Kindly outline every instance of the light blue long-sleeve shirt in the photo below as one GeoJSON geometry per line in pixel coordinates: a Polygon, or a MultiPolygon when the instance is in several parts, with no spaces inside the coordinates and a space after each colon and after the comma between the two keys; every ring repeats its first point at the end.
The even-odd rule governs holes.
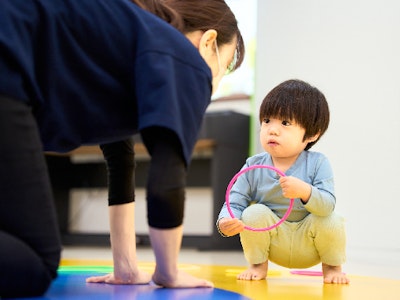
{"type": "MultiPolygon", "coordinates": [[[[320,216],[326,216],[332,213],[335,207],[336,199],[334,193],[334,181],[332,169],[328,160],[322,153],[309,151],[303,151],[299,156],[296,161],[285,173],[286,176],[292,176],[300,179],[308,183],[312,186],[312,190],[310,198],[305,205],[300,199],[295,199],[293,210],[286,221],[296,222],[301,220],[311,213],[320,216]]],[[[229,202],[232,211],[236,218],[241,218],[243,210],[251,204],[256,203],[264,204],[270,208],[274,213],[281,218],[287,210],[290,203],[290,199],[284,198],[282,192],[279,182],[279,176],[275,171],[264,168],[257,168],[244,173],[238,177],[230,192],[229,202]]],[[[254,165],[273,165],[271,156],[265,152],[248,158],[242,169],[254,165]]],[[[219,214],[219,219],[226,217],[230,218],[225,202],[219,214]]]]}

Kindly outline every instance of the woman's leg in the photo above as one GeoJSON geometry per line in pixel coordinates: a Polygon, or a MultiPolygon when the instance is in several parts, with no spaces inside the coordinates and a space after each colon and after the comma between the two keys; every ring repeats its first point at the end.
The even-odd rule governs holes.
{"type": "Polygon", "coordinates": [[[184,191],[186,183],[186,168],[181,150],[180,142],[174,133],[168,129],[156,127],[146,129],[142,133],[142,138],[152,158],[147,185],[148,217],[150,228],[150,238],[156,259],[156,268],[153,278],[154,282],[165,287],[181,288],[192,287],[211,287],[212,283],[202,279],[198,279],[178,270],[178,258],[182,240],[184,203],[185,196],[184,191]]]}
{"type": "Polygon", "coordinates": [[[57,273],[61,249],[58,227],[48,174],[36,123],[32,115],[30,107],[23,103],[15,100],[0,96],[0,235],[0,296],[5,297],[28,296],[38,296],[44,293],[57,273]]]}

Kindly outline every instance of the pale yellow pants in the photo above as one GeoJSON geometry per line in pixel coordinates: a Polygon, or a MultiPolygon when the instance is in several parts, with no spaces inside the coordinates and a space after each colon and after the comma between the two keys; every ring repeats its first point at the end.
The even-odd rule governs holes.
{"type": "MultiPolygon", "coordinates": [[[[332,214],[326,217],[322,217],[311,214],[299,222],[290,222],[286,221],[277,227],[269,231],[257,232],[245,230],[240,235],[241,242],[246,260],[251,264],[259,264],[269,260],[281,266],[289,268],[307,268],[315,265],[321,262],[333,266],[340,266],[345,262],[346,258],[345,250],[346,246],[346,236],[345,231],[344,218],[336,214],[332,214]]],[[[270,226],[279,221],[279,217],[274,214],[267,206],[260,204],[254,204],[245,209],[242,215],[242,220],[246,225],[257,228],[270,226]]]]}

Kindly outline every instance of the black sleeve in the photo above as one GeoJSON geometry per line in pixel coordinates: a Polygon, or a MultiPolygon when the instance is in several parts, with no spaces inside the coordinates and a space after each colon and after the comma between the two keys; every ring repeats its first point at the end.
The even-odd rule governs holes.
{"type": "Polygon", "coordinates": [[[147,202],[148,224],[152,227],[160,229],[169,229],[182,225],[184,214],[185,188],[187,171],[180,141],[176,134],[173,131],[163,127],[148,127],[141,131],[142,139],[151,157],[151,162],[149,170],[146,188],[147,194],[147,202]]]}
{"type": "Polygon", "coordinates": [[[108,196],[109,206],[113,205],[129,203],[134,201],[135,178],[134,174],[135,170],[134,148],[133,147],[134,143],[132,139],[99,145],[102,151],[107,165],[108,181],[108,196]]]}

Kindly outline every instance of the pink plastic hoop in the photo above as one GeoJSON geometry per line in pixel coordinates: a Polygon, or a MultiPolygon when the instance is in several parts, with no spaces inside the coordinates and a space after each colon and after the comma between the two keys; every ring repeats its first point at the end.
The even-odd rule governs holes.
{"type": "Polygon", "coordinates": [[[315,271],[301,270],[294,270],[290,271],[290,273],[296,275],[313,276],[323,276],[323,272],[319,271],[315,271]]]}
{"type": "MultiPolygon", "coordinates": [[[[319,271],[305,270],[293,270],[289,272],[292,274],[295,275],[314,276],[323,276],[323,272],[319,271]]],[[[347,274],[343,272],[342,272],[342,274],[347,274]]]]}
{"type": "MultiPolygon", "coordinates": [[[[228,185],[226,192],[225,199],[226,205],[229,213],[232,218],[236,218],[235,217],[231,209],[229,199],[229,195],[233,185],[236,181],[238,177],[244,173],[253,169],[260,168],[265,168],[270,169],[282,176],[286,176],[283,172],[276,168],[272,166],[266,165],[252,165],[239,171],[231,180],[228,185]]],[[[268,227],[262,228],[254,228],[246,225],[244,229],[257,232],[263,231],[267,231],[277,227],[287,219],[291,212],[294,204],[294,199],[292,198],[291,197],[290,202],[288,209],[282,218],[276,223],[268,227]]]]}

